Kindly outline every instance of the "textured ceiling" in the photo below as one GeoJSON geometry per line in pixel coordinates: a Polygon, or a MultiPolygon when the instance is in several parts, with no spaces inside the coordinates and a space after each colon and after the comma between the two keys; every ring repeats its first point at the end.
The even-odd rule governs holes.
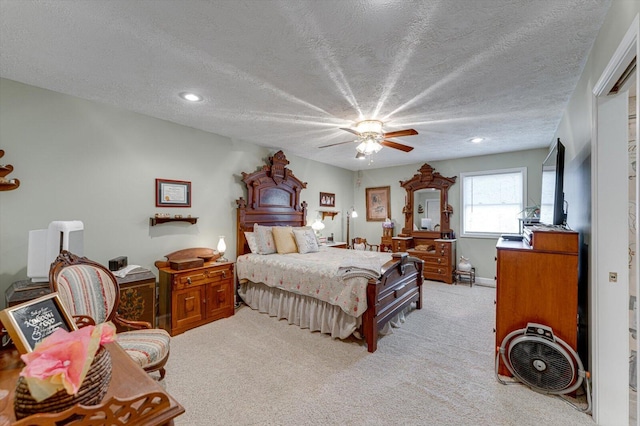
{"type": "Polygon", "coordinates": [[[332,1],[130,0],[56,1],[0,0],[0,77],[107,104],[263,146],[282,149],[287,153],[353,170],[546,147],[552,139],[611,0],[338,0],[332,1]],[[355,143],[321,149],[322,145],[348,141],[354,136],[338,128],[349,127],[363,117],[383,120],[386,132],[413,127],[420,134],[393,140],[416,148],[408,154],[387,147],[373,157],[372,165],[355,159],[355,143]],[[203,102],[190,104],[177,97],[182,91],[194,91],[205,97],[203,102]],[[468,141],[477,135],[487,139],[478,145],[468,141]]]}

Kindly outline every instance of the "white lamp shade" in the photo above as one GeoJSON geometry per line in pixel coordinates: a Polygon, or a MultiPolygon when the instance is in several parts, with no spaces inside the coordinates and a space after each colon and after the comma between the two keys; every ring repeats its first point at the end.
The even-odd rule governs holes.
{"type": "Polygon", "coordinates": [[[358,216],[357,212],[354,209],[351,214],[352,219],[353,218],[357,218],[358,216]]]}
{"type": "Polygon", "coordinates": [[[225,238],[224,236],[220,236],[219,239],[217,246],[217,248],[218,252],[223,253],[226,251],[226,245],[224,239],[225,238]]]}
{"type": "Polygon", "coordinates": [[[311,226],[314,231],[319,231],[325,228],[325,224],[319,219],[316,219],[314,223],[311,226]]]}

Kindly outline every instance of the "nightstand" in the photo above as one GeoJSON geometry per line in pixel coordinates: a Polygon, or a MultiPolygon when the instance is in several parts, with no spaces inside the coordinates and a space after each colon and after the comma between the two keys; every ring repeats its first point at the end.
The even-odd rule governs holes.
{"type": "Polygon", "coordinates": [[[327,247],[339,248],[346,249],[347,247],[347,243],[345,242],[328,242],[325,244],[321,244],[327,247]]]}

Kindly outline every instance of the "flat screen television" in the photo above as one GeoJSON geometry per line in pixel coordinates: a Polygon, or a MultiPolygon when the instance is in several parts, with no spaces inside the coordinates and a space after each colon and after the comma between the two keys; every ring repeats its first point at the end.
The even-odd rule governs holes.
{"type": "Polygon", "coordinates": [[[54,221],[50,223],[47,229],[34,230],[29,231],[27,269],[27,276],[34,282],[47,282],[48,280],[50,266],[54,262],[60,251],[64,249],[81,256],[84,254],[83,245],[83,222],[76,220],[71,221],[54,221]]]}
{"type": "Polygon", "coordinates": [[[564,207],[564,195],[563,188],[565,148],[558,138],[542,165],[542,178],[541,193],[540,216],[540,223],[547,225],[566,225],[566,213],[564,207]]]}

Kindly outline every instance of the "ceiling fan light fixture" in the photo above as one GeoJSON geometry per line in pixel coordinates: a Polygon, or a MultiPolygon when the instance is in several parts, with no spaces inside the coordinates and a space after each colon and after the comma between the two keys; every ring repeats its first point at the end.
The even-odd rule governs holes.
{"type": "Polygon", "coordinates": [[[356,148],[357,151],[365,155],[370,155],[379,152],[382,148],[382,146],[375,137],[367,137],[359,140],[361,140],[361,142],[356,148]]]}
{"type": "Polygon", "coordinates": [[[364,160],[366,157],[366,155],[365,154],[361,152],[357,152],[356,156],[355,158],[360,160],[364,160]]]}
{"type": "Polygon", "coordinates": [[[485,139],[480,137],[479,137],[475,137],[471,139],[471,142],[474,143],[479,143],[483,141],[485,139]]]}
{"type": "Polygon", "coordinates": [[[373,133],[378,134],[382,137],[382,131],[383,123],[378,120],[364,120],[356,123],[356,129],[360,134],[373,133]]]}

